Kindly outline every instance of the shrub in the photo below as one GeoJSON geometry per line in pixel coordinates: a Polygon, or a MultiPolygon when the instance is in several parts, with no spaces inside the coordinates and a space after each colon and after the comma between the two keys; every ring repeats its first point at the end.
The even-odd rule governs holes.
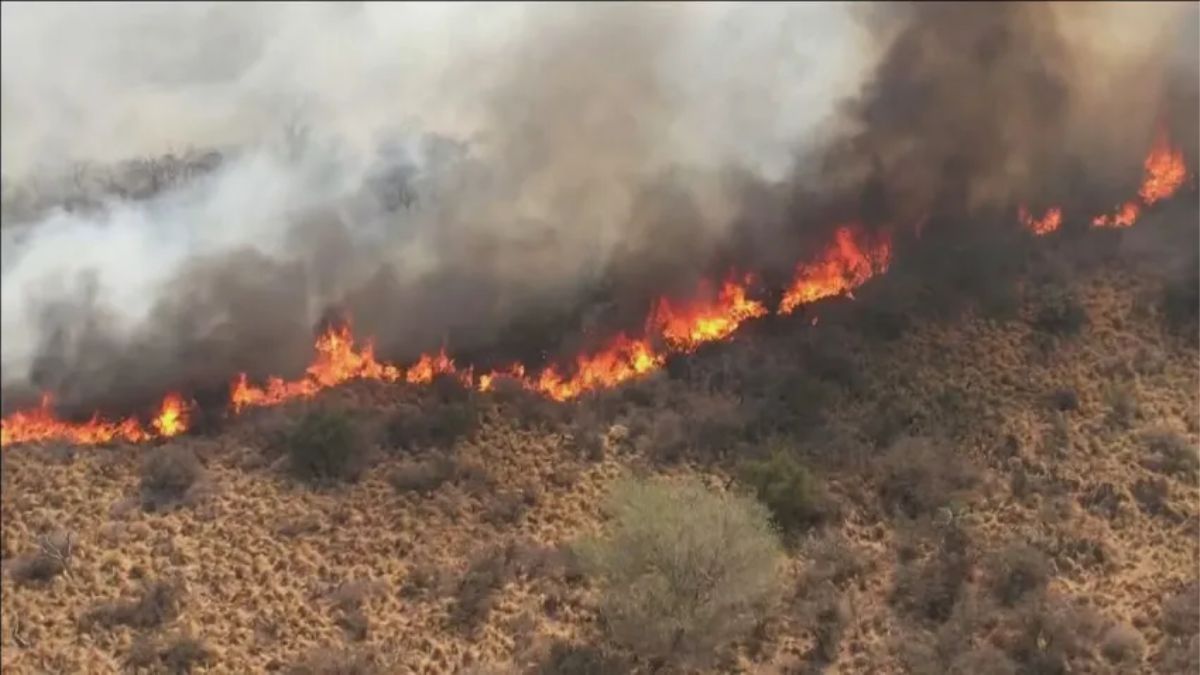
{"type": "Polygon", "coordinates": [[[1077,410],[1079,406],[1079,398],[1077,392],[1072,388],[1063,387],[1055,390],[1049,395],[1049,404],[1055,411],[1066,412],[1077,410]]]}
{"type": "Polygon", "coordinates": [[[618,675],[629,672],[629,665],[617,656],[611,655],[596,647],[585,645],[575,645],[557,640],[552,646],[544,662],[538,665],[537,675],[618,675]]]}
{"type": "Polygon", "coordinates": [[[87,627],[95,625],[110,627],[121,625],[142,629],[156,627],[174,619],[179,613],[181,601],[181,589],[174,582],[156,581],[144,584],[138,597],[132,600],[103,602],[91,610],[83,616],[83,624],[87,627]]]}
{"type": "Polygon", "coordinates": [[[1139,631],[1131,625],[1121,622],[1113,625],[1104,634],[1101,641],[1101,652],[1105,658],[1114,663],[1122,663],[1130,665],[1140,663],[1144,657],[1147,647],[1145,639],[1139,631]]]}
{"type": "Polygon", "coordinates": [[[945,622],[953,613],[971,569],[971,560],[969,554],[969,541],[965,532],[952,526],[945,534],[935,555],[923,564],[910,563],[898,569],[892,601],[918,616],[938,623],[945,622]]]}
{"type": "Polygon", "coordinates": [[[1190,267],[1190,274],[1182,275],[1167,282],[1164,287],[1162,300],[1164,316],[1169,327],[1177,330],[1186,329],[1190,330],[1191,336],[1195,338],[1195,326],[1200,315],[1200,270],[1200,266],[1194,262],[1190,267]]]}
{"type": "Polygon", "coordinates": [[[990,574],[993,593],[1003,605],[1012,606],[1028,593],[1040,591],[1049,583],[1052,572],[1051,564],[1047,557],[1035,548],[1022,544],[1013,544],[996,553],[990,560],[990,574]]]}
{"type": "Polygon", "coordinates": [[[546,571],[555,556],[553,551],[525,541],[512,540],[507,543],[486,549],[473,558],[464,577],[460,580],[455,596],[456,602],[451,615],[455,622],[470,629],[477,628],[486,621],[494,604],[494,594],[512,579],[546,571]]]}
{"type": "Polygon", "coordinates": [[[47,536],[38,537],[38,551],[19,557],[13,561],[9,574],[18,585],[44,585],[56,577],[67,572],[74,552],[75,542],[74,534],[69,532],[57,532],[47,536]]]}
{"type": "Polygon", "coordinates": [[[1077,334],[1087,322],[1087,314],[1083,307],[1074,294],[1067,290],[1059,288],[1051,288],[1044,291],[1034,315],[1032,323],[1035,328],[1046,333],[1069,336],[1077,334]]]}
{"type": "Polygon", "coordinates": [[[317,410],[307,413],[288,434],[286,443],[292,472],[300,479],[315,483],[333,480],[357,480],[365,466],[368,450],[366,442],[348,415],[334,410],[317,410]]]}
{"type": "Polygon", "coordinates": [[[392,447],[411,449],[447,448],[476,430],[479,423],[478,409],[472,398],[447,397],[428,402],[424,405],[402,404],[388,421],[387,436],[392,447]]]}
{"type": "Polygon", "coordinates": [[[584,567],[600,580],[602,611],[615,638],[646,656],[666,658],[681,662],[704,662],[722,646],[750,629],[780,590],[779,563],[783,553],[764,506],[749,497],[712,492],[693,480],[676,485],[639,481],[622,481],[614,489],[609,506],[612,518],[609,538],[582,543],[577,551],[584,567]]]}
{"type": "Polygon", "coordinates": [[[812,476],[808,469],[791,455],[779,449],[774,449],[769,459],[745,462],[742,469],[743,479],[755,489],[757,496],[771,511],[775,523],[785,531],[797,531],[814,527],[838,516],[837,506],[820,482],[812,476]]]}
{"type": "Polygon", "coordinates": [[[1179,637],[1191,637],[1200,633],[1200,582],[1193,582],[1179,592],[1171,596],[1164,601],[1162,606],[1161,621],[1162,629],[1169,635],[1179,637]]]}
{"type": "Polygon", "coordinates": [[[140,483],[140,495],[143,508],[153,511],[184,500],[193,487],[202,476],[204,471],[203,467],[191,449],[178,446],[169,446],[150,453],[142,464],[140,483]]]}
{"type": "Polygon", "coordinates": [[[1088,658],[1094,648],[1102,623],[1098,615],[1089,609],[1075,606],[1055,597],[1047,597],[1025,607],[1015,615],[1013,629],[1007,651],[1023,672],[1048,673],[1086,672],[1090,669],[1074,667],[1072,662],[1088,658]]]}
{"type": "Polygon", "coordinates": [[[1143,432],[1142,437],[1143,444],[1152,455],[1144,462],[1147,467],[1165,474],[1173,474],[1191,478],[1200,472],[1200,457],[1195,446],[1182,434],[1168,428],[1154,428],[1143,432]]]}
{"type": "Polygon", "coordinates": [[[211,664],[215,656],[212,649],[203,640],[184,634],[170,638],[164,645],[150,637],[144,636],[134,641],[125,663],[133,670],[149,669],[153,672],[164,672],[176,674],[184,674],[192,672],[195,667],[211,664]]]}
{"type": "Polygon", "coordinates": [[[290,667],[287,671],[288,675],[373,675],[379,671],[370,655],[363,652],[326,648],[313,650],[298,663],[290,667]]]}
{"type": "Polygon", "coordinates": [[[400,464],[390,475],[390,482],[397,491],[402,492],[414,491],[426,495],[431,493],[443,484],[453,479],[456,472],[456,464],[453,459],[443,456],[438,456],[432,459],[421,461],[406,461],[400,464]]]}
{"type": "Polygon", "coordinates": [[[892,512],[912,518],[928,514],[959,499],[966,498],[979,479],[977,472],[959,456],[946,446],[924,439],[908,437],[895,442],[880,462],[881,475],[880,496],[885,506],[892,512]]]}
{"type": "Polygon", "coordinates": [[[1139,404],[1136,393],[1132,387],[1127,385],[1117,385],[1108,390],[1106,398],[1110,408],[1109,419],[1118,426],[1125,427],[1130,426],[1139,414],[1139,404]]]}

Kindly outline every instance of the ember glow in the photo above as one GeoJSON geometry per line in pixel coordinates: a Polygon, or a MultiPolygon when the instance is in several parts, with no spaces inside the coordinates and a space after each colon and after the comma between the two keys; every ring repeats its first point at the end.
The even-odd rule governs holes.
{"type": "MultiPolygon", "coordinates": [[[[576,356],[569,367],[551,363],[532,375],[519,363],[475,376],[473,367],[459,368],[444,350],[421,356],[408,368],[377,361],[371,341],[358,345],[348,324],[331,328],[316,338],[314,359],[299,379],[268,378],[264,384],[252,384],[244,372],[231,383],[229,408],[234,415],[252,407],[272,406],[313,396],[319,392],[355,379],[426,386],[440,375],[453,377],[479,391],[491,391],[500,377],[513,380],[523,388],[558,401],[570,400],[590,391],[609,388],[661,368],[671,353],[689,353],[702,344],[730,338],[744,322],[770,313],[765,305],[751,297],[754,275],[730,276],[714,294],[710,284],[702,284],[694,297],[683,301],[662,297],[654,303],[645,323],[645,335],[635,338],[619,333],[599,349],[576,356]]],[[[49,393],[43,396],[40,407],[15,413],[0,421],[0,446],[52,440],[84,445],[124,442],[134,443],[175,436],[187,431],[189,404],[177,393],[168,394],[145,426],[136,416],[117,421],[102,421],[98,415],[83,423],[64,421],[56,416],[49,393]]],[[[885,234],[871,236],[856,224],[836,228],[832,242],[812,261],[799,263],[776,313],[788,316],[801,306],[826,298],[852,295],[852,291],[876,275],[886,272],[893,253],[890,238],[885,234]]],[[[1112,213],[1098,216],[1092,222],[1093,227],[1120,228],[1133,226],[1144,208],[1172,196],[1189,178],[1182,152],[1172,148],[1165,136],[1160,136],[1143,163],[1145,174],[1137,199],[1124,203],[1112,213]]],[[[1038,236],[1059,230],[1063,216],[1060,207],[1051,207],[1037,220],[1021,205],[1017,215],[1022,225],[1038,236]]]]}
{"type": "Polygon", "coordinates": [[[1056,207],[1052,207],[1047,210],[1041,219],[1034,219],[1025,207],[1021,206],[1019,210],[1018,216],[1023,226],[1030,230],[1034,234],[1040,236],[1048,234],[1059,229],[1062,221],[1062,212],[1060,208],[1056,207]]]}
{"type": "Polygon", "coordinates": [[[801,306],[825,298],[847,294],[877,274],[886,272],[891,256],[891,243],[885,235],[872,242],[856,225],[841,226],[836,230],[834,241],[815,262],[798,264],[792,283],[784,296],[779,309],[780,314],[789,314],[801,306]]]}

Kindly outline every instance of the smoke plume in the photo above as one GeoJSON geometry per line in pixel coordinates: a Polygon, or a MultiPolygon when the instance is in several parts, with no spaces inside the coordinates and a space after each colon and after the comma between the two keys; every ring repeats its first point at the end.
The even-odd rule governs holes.
{"type": "Polygon", "coordinates": [[[857,219],[874,228],[965,227],[1012,217],[1016,204],[1071,200],[1089,208],[1137,183],[1141,155],[1163,125],[1195,158],[1195,30],[1180,32],[1194,6],[908,5],[419,5],[269,5],[6,5],[3,9],[3,381],[6,392],[52,390],[68,407],[132,407],[170,390],[220,392],[234,373],[295,375],[308,358],[315,326],[333,314],[352,317],[357,334],[375,336],[380,354],[402,360],[445,344],[457,354],[528,360],[571,351],[617,329],[636,329],[655,296],[691,293],[697,280],[738,268],[781,279],[839,223],[857,219]]]}

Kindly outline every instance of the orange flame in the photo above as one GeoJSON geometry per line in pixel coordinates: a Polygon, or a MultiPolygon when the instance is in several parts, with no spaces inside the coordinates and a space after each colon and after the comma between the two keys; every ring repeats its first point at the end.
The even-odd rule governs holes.
{"type": "Polygon", "coordinates": [[[532,384],[533,389],[555,400],[561,401],[574,398],[585,392],[601,388],[611,387],[661,367],[666,358],[662,354],[656,354],[648,342],[644,340],[633,340],[622,334],[612,340],[608,347],[593,355],[580,355],[576,360],[576,373],[567,379],[552,365],[543,370],[532,384]]]}
{"type": "Polygon", "coordinates": [[[1165,133],[1160,133],[1153,147],[1144,162],[1145,176],[1139,194],[1144,204],[1148,206],[1173,195],[1186,180],[1188,173],[1182,151],[1172,148],[1165,133]]]}
{"type": "Polygon", "coordinates": [[[1099,228],[1127,228],[1132,226],[1137,220],[1140,214],[1141,209],[1136,202],[1131,201],[1123,204],[1112,214],[1108,214],[1097,216],[1092,220],[1092,226],[1099,228]]]}
{"type": "Polygon", "coordinates": [[[101,420],[97,414],[86,422],[79,423],[60,420],[53,410],[52,397],[48,394],[43,394],[39,407],[30,410],[17,412],[0,422],[0,445],[6,446],[17,443],[57,440],[79,445],[94,445],[117,441],[140,442],[153,438],[172,436],[186,429],[186,407],[178,394],[169,394],[164,400],[159,414],[153,423],[154,433],[148,432],[135,416],[114,422],[101,420]]]}
{"type": "Polygon", "coordinates": [[[792,284],[783,297],[779,310],[780,314],[789,314],[802,305],[825,298],[849,293],[875,275],[886,271],[891,258],[891,244],[887,236],[881,236],[877,242],[869,242],[856,226],[841,226],[835,232],[835,240],[816,262],[798,265],[792,284]]]}
{"type": "Polygon", "coordinates": [[[768,310],[762,303],[747,298],[747,288],[753,281],[753,275],[746,275],[740,283],[732,279],[726,281],[715,301],[696,301],[687,306],[681,306],[664,297],[660,299],[647,322],[648,328],[661,334],[669,347],[678,351],[692,351],[702,343],[723,339],[734,333],[744,321],[766,315],[768,310]]]}
{"type": "MultiPolygon", "coordinates": [[[[243,372],[231,384],[230,407],[237,414],[247,407],[275,405],[292,399],[310,397],[323,390],[357,378],[425,385],[441,374],[452,375],[483,392],[493,389],[497,377],[511,378],[526,388],[561,402],[593,390],[611,387],[664,366],[668,352],[690,352],[702,343],[729,338],[746,320],[766,315],[767,307],[747,296],[754,277],[750,275],[726,281],[714,300],[703,286],[699,299],[682,303],[660,298],[646,320],[646,337],[635,339],[619,334],[597,353],[576,356],[573,373],[567,376],[554,364],[529,377],[522,363],[487,373],[474,380],[474,368],[459,369],[445,351],[423,355],[408,370],[376,360],[371,343],[357,347],[349,325],[333,328],[316,338],[316,356],[302,378],[290,382],[274,376],[261,385],[251,385],[243,372]],[[655,351],[656,338],[661,338],[666,351],[655,351]]],[[[48,393],[37,408],[15,413],[0,422],[0,445],[57,439],[82,445],[119,441],[136,442],[179,435],[188,429],[188,405],[179,394],[167,394],[148,430],[134,416],[112,423],[95,416],[86,423],[65,422],[55,416],[48,393]]],[[[852,291],[872,277],[887,271],[892,254],[891,241],[885,234],[872,240],[855,224],[837,228],[833,241],[815,261],[799,264],[777,312],[788,315],[802,305],[841,294],[853,298],[852,291]]],[[[1134,224],[1143,208],[1173,195],[1189,177],[1182,152],[1171,148],[1165,135],[1161,135],[1144,162],[1145,176],[1138,194],[1142,202],[1128,201],[1112,214],[1097,216],[1092,222],[1094,227],[1128,227],[1134,224]]],[[[1062,224],[1062,209],[1053,206],[1037,221],[1021,206],[1018,215],[1023,225],[1040,236],[1057,230],[1062,224]]]]}
{"type": "Polygon", "coordinates": [[[1141,213],[1143,205],[1147,207],[1172,196],[1187,181],[1188,171],[1182,151],[1172,148],[1166,133],[1159,133],[1154,145],[1143,162],[1144,177],[1138,193],[1141,203],[1131,200],[1121,205],[1115,213],[1096,216],[1092,221],[1093,227],[1104,228],[1129,228],[1136,222],[1141,213]]]}
{"type": "Polygon", "coordinates": [[[1021,206],[1018,212],[1018,216],[1023,225],[1034,234],[1038,236],[1046,235],[1059,229],[1062,221],[1062,212],[1060,207],[1052,207],[1047,210],[1041,219],[1034,219],[1025,207],[1021,206]]]}

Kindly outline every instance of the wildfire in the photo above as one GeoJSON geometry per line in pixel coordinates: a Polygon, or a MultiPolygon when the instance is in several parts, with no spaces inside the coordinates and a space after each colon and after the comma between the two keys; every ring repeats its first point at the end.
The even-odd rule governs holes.
{"type": "Polygon", "coordinates": [[[840,226],[835,232],[834,241],[815,262],[800,264],[797,268],[793,281],[784,296],[779,309],[780,314],[789,314],[802,305],[825,298],[849,293],[875,275],[886,271],[891,257],[891,241],[884,235],[874,242],[869,241],[856,226],[840,226]]]}
{"type": "MultiPolygon", "coordinates": [[[[276,405],[294,399],[305,398],[348,381],[361,379],[426,385],[439,375],[449,375],[480,391],[491,391],[498,377],[510,378],[526,389],[562,402],[590,391],[611,387],[662,367],[671,352],[691,352],[704,343],[729,338],[745,321],[768,314],[766,305],[749,297],[754,276],[728,277],[716,294],[704,283],[696,297],[686,302],[662,297],[653,306],[645,323],[645,335],[636,339],[620,333],[597,352],[578,355],[568,371],[553,363],[532,375],[519,363],[475,377],[473,367],[459,368],[443,348],[435,354],[423,354],[408,369],[376,360],[372,343],[357,345],[349,324],[331,328],[315,339],[315,356],[302,377],[292,381],[273,376],[260,385],[251,384],[246,373],[239,374],[230,385],[230,409],[235,415],[250,407],[276,405]]],[[[39,407],[15,413],[0,422],[0,445],[51,440],[87,445],[117,441],[136,442],[175,436],[188,430],[188,403],[177,393],[168,394],[147,426],[132,416],[120,421],[102,421],[97,414],[84,423],[63,421],[55,415],[50,394],[44,395],[39,407]]],[[[842,294],[853,298],[852,291],[877,274],[886,273],[892,254],[891,240],[885,235],[871,237],[855,224],[836,228],[832,242],[815,260],[799,264],[778,308],[778,314],[789,315],[802,305],[842,294]]],[[[1145,208],[1170,197],[1185,183],[1189,175],[1182,152],[1171,147],[1165,135],[1160,135],[1144,162],[1145,175],[1136,200],[1125,202],[1115,212],[1093,218],[1093,227],[1131,227],[1145,208]]],[[[1037,220],[1022,205],[1017,212],[1021,224],[1039,236],[1058,230],[1062,223],[1062,210],[1052,206],[1037,220]]]]}
{"type": "Polygon", "coordinates": [[[648,326],[651,331],[657,330],[672,349],[679,351],[691,351],[703,343],[726,338],[734,332],[744,321],[767,314],[767,310],[763,303],[747,298],[747,288],[753,281],[753,275],[746,275],[741,282],[731,279],[726,281],[714,302],[699,301],[683,307],[667,298],[661,298],[648,321],[648,326]]]}
{"type": "Polygon", "coordinates": [[[113,422],[101,420],[97,414],[83,423],[62,420],[54,413],[52,396],[43,394],[39,408],[17,412],[0,422],[0,446],[18,443],[57,440],[79,445],[93,445],[117,441],[138,442],[177,435],[187,429],[187,405],[180,395],[173,393],[165,397],[156,416],[151,423],[152,431],[148,431],[137,418],[132,416],[120,421],[113,422]]]}
{"type": "Polygon", "coordinates": [[[1131,201],[1123,204],[1113,213],[1096,216],[1092,222],[1093,227],[1104,228],[1127,228],[1132,226],[1136,221],[1140,213],[1140,206],[1135,202],[1131,201]]]}
{"type": "Polygon", "coordinates": [[[582,355],[576,358],[576,373],[570,377],[565,377],[552,365],[543,370],[532,383],[533,389],[555,400],[562,401],[574,398],[585,392],[600,388],[611,387],[661,367],[665,359],[664,355],[655,353],[646,340],[633,340],[622,334],[613,339],[608,347],[593,355],[582,355]]]}
{"type": "Polygon", "coordinates": [[[1114,213],[1097,216],[1092,220],[1093,227],[1104,228],[1129,228],[1136,222],[1144,206],[1150,206],[1173,195],[1187,180],[1188,172],[1182,151],[1172,148],[1165,133],[1160,133],[1143,163],[1144,177],[1138,193],[1141,203],[1134,200],[1123,203],[1114,213]]]}
{"type": "Polygon", "coordinates": [[[1040,236],[1048,234],[1059,229],[1062,221],[1062,210],[1058,207],[1052,207],[1047,210],[1041,219],[1034,219],[1025,207],[1021,206],[1019,209],[1018,216],[1022,224],[1034,234],[1040,236]]]}

